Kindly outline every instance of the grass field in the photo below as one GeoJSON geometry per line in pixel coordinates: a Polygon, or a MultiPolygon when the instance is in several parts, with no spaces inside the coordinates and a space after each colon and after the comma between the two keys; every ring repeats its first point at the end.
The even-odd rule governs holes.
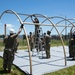
{"type": "MultiPolygon", "coordinates": [[[[3,60],[0,56],[0,75],[27,75],[25,73],[20,70],[20,69],[13,65],[12,68],[13,71],[10,73],[4,73],[3,70],[3,60]]],[[[27,46],[25,41],[27,40],[25,40],[19,39],[19,45],[18,49],[27,49],[27,46]]],[[[0,40],[0,51],[3,51],[4,49],[3,40],[0,40]]]]}
{"type": "Polygon", "coordinates": [[[58,71],[46,74],[43,75],[75,75],[75,65],[64,69],[62,69],[58,71]]]}
{"type": "Polygon", "coordinates": [[[27,75],[19,69],[13,65],[12,68],[12,72],[10,73],[4,73],[3,70],[3,60],[0,56],[0,75],[27,75]]]}

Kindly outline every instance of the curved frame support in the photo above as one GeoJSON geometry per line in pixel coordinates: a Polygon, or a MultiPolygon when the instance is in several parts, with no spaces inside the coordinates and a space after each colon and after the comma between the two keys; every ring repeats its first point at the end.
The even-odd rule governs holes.
{"type": "MultiPolygon", "coordinates": [[[[64,46],[64,43],[62,38],[58,30],[51,20],[47,17],[43,15],[39,14],[33,14],[35,15],[39,15],[43,17],[44,19],[45,17],[47,21],[48,20],[56,30],[61,40],[61,41],[63,48],[64,55],[65,63],[65,67],[67,65],[66,58],[66,54],[64,46]]],[[[33,24],[36,25],[36,23],[33,24]]],[[[37,25],[39,25],[38,23],[37,25]]],[[[41,25],[41,24],[40,23],[40,25],[41,25]]]]}
{"type": "Polygon", "coordinates": [[[65,63],[65,67],[67,65],[66,58],[66,54],[64,46],[64,43],[62,38],[59,32],[56,27],[51,21],[49,18],[45,18],[48,19],[50,21],[53,26],[53,28],[54,26],[61,40],[62,45],[63,47],[64,55],[65,63]]]}
{"type": "MultiPolygon", "coordinates": [[[[30,67],[30,74],[32,75],[32,65],[31,58],[30,47],[28,38],[26,32],[26,28],[25,30],[23,26],[24,34],[26,35],[26,39],[28,44],[29,55],[30,67]]],[[[14,11],[10,10],[7,10],[5,11],[1,14],[0,19],[1,19],[5,12],[6,13],[11,13],[15,14],[20,22],[20,24],[24,24],[23,23],[21,19],[18,14],[14,11]]]]}
{"type": "MultiPolygon", "coordinates": [[[[27,19],[26,17],[24,21],[23,22],[19,16],[19,13],[16,13],[15,11],[9,10],[4,11],[0,16],[0,20],[4,14],[5,13],[15,14],[18,19],[20,23],[21,24],[25,24],[25,22],[29,17],[30,19],[30,16],[36,15],[37,17],[41,17],[46,19],[40,24],[41,26],[43,22],[44,23],[47,19],[51,24],[53,24],[48,26],[53,26],[51,30],[52,30],[54,27],[57,32],[61,40],[61,41],[63,48],[64,55],[65,63],[65,67],[67,65],[66,60],[66,54],[64,46],[64,43],[62,38],[56,26],[58,26],[56,25],[63,21],[68,21],[71,25],[72,23],[72,29],[74,26],[74,24],[67,19],[66,19],[62,17],[57,16],[51,17],[47,17],[43,15],[39,14],[37,14],[27,15],[27,19]],[[54,18],[59,18],[64,19],[55,24],[50,20],[54,18]]],[[[29,54],[30,68],[30,74],[32,74],[32,63],[31,58],[30,47],[28,38],[27,33],[25,28],[23,27],[24,34],[26,35],[26,38],[28,46],[29,54]]],[[[36,25],[35,22],[34,24],[36,25]]],[[[64,28],[65,29],[67,26],[64,28]]],[[[39,25],[39,24],[38,23],[38,25],[39,25]]],[[[46,26],[46,25],[45,24],[45,26],[46,26]]]]}
{"type": "Polygon", "coordinates": [[[26,35],[26,39],[27,41],[29,54],[30,64],[30,74],[32,75],[32,66],[31,57],[30,48],[29,41],[26,30],[23,26],[24,35],[25,34],[26,35]]]}
{"type": "Polygon", "coordinates": [[[0,16],[0,20],[4,14],[7,13],[11,13],[15,14],[18,19],[21,25],[22,24],[24,23],[22,21],[18,14],[14,11],[10,10],[8,10],[4,11],[0,16]]]}
{"type": "MultiPolygon", "coordinates": [[[[67,27],[72,24],[68,24],[68,26],[65,26],[65,27],[61,32],[60,34],[62,34],[62,33],[66,28],[67,27]]],[[[75,26],[74,25],[72,26],[71,27],[71,28],[75,26]]],[[[75,22],[71,22],[74,23],[75,23],[75,22]]]]}
{"type": "MultiPolygon", "coordinates": [[[[68,24],[68,26],[64,26],[66,27],[59,33],[61,34],[69,25],[73,24],[72,25],[73,28],[74,26],[73,22],[70,22],[70,20],[74,20],[75,21],[74,19],[67,19],[67,21],[71,24],[68,24]]],[[[61,22],[65,21],[66,20],[62,20],[58,22],[57,21],[56,25],[60,23],[61,22]]]]}

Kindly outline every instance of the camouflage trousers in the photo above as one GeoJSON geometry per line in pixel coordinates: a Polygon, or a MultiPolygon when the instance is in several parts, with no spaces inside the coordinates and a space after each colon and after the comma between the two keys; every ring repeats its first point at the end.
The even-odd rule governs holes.
{"type": "Polygon", "coordinates": [[[5,71],[6,69],[6,68],[11,71],[11,67],[14,59],[14,52],[12,52],[11,48],[10,50],[8,49],[4,49],[3,58],[3,67],[5,71]]]}
{"type": "Polygon", "coordinates": [[[73,57],[73,54],[74,42],[73,40],[69,40],[69,57],[73,57]]]}
{"type": "Polygon", "coordinates": [[[75,60],[75,43],[73,46],[73,50],[72,55],[73,53],[73,57],[75,60]]]}
{"type": "Polygon", "coordinates": [[[33,46],[33,42],[30,42],[30,48],[32,52],[33,46]]]}
{"type": "Polygon", "coordinates": [[[46,44],[46,57],[49,58],[50,58],[50,44],[46,44]]]}
{"type": "Polygon", "coordinates": [[[69,47],[69,57],[73,57],[73,46],[71,44],[69,47]]]}

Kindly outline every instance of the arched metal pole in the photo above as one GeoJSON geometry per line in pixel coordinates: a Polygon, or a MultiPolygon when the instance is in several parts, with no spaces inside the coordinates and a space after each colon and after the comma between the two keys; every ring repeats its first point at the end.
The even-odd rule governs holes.
{"type": "MultiPolygon", "coordinates": [[[[61,40],[61,42],[63,47],[63,51],[64,51],[65,67],[67,63],[66,63],[66,52],[65,52],[64,43],[62,37],[60,36],[60,34],[57,28],[56,28],[56,26],[52,23],[52,21],[48,18],[45,16],[41,15],[42,16],[48,20],[56,30],[61,40]]],[[[34,23],[34,25],[39,25],[40,24],[34,23]]],[[[38,13],[37,15],[39,15],[38,13]]],[[[26,24],[25,22],[24,23],[26,24]]],[[[41,24],[40,25],[41,25],[41,24]]]]}
{"type": "MultiPolygon", "coordinates": [[[[47,18],[52,19],[57,18],[64,19],[60,21],[55,24],[56,27],[60,22],[66,21],[65,20],[71,24],[72,24],[73,27],[75,25],[70,21],[68,20],[74,20],[75,22],[75,19],[66,19],[62,17],[58,16],[52,16],[54,17],[49,17],[47,18]]],[[[48,19],[46,19],[41,23],[43,23],[48,19]]],[[[52,30],[52,29],[55,27],[52,27],[51,32],[52,30]]],[[[65,26],[64,25],[64,27],[65,27],[65,26]]]]}
{"type": "Polygon", "coordinates": [[[24,23],[22,21],[18,14],[14,11],[10,10],[8,10],[4,11],[0,16],[0,20],[4,14],[9,12],[10,13],[11,12],[16,15],[16,16],[18,19],[21,25],[22,24],[24,23]]]}
{"type": "MultiPolygon", "coordinates": [[[[60,37],[60,38],[62,42],[64,52],[65,60],[65,67],[67,63],[66,62],[66,55],[64,45],[64,43],[61,36],[60,37]]],[[[61,18],[67,21],[73,25],[71,26],[74,26],[73,23],[68,20],[61,17],[56,16],[57,18],[61,18]]],[[[52,30],[54,27],[51,29],[52,30]]],[[[53,16],[52,18],[54,18],[53,16]]],[[[47,20],[47,19],[46,18],[46,20],[47,20]]],[[[61,22],[61,21],[60,20],[60,22],[61,22]]]]}
{"type": "MultiPolygon", "coordinates": [[[[61,34],[66,28],[67,27],[70,27],[69,25],[71,25],[72,24],[71,28],[73,26],[74,26],[73,22],[70,22],[70,20],[71,20],[75,21],[75,19],[66,19],[71,23],[69,24],[68,25],[68,26],[65,26],[65,28],[59,33],[61,34]]],[[[62,20],[56,23],[57,26],[60,22],[62,22],[66,20],[62,20]]]]}
{"type": "Polygon", "coordinates": [[[61,40],[62,45],[63,47],[64,55],[65,63],[65,67],[67,65],[66,58],[66,54],[64,46],[64,43],[62,38],[57,28],[56,27],[49,18],[45,18],[48,19],[53,26],[56,30],[61,40]]]}
{"type": "Polygon", "coordinates": [[[32,75],[32,64],[31,60],[32,62],[31,57],[30,48],[29,41],[26,30],[23,26],[24,35],[25,34],[26,35],[26,39],[27,41],[29,54],[30,66],[30,74],[32,75]]]}
{"type": "MultiPolygon", "coordinates": [[[[63,50],[64,51],[65,65],[66,66],[66,53],[65,53],[64,43],[62,37],[60,36],[60,34],[57,28],[57,29],[55,24],[53,24],[53,22],[49,19],[50,18],[40,14],[34,14],[34,15],[40,16],[47,19],[52,24],[51,26],[53,26],[56,30],[58,34],[60,36],[61,42],[62,42],[63,50]]],[[[25,22],[22,22],[22,21],[16,12],[10,10],[7,10],[3,12],[0,17],[0,20],[3,14],[5,13],[14,13],[17,17],[18,18],[21,24],[27,24],[25,22]]],[[[27,39],[27,42],[29,46],[28,37],[25,38],[27,39]]],[[[25,34],[26,34],[26,36],[27,36],[25,29],[23,28],[25,34]]],[[[70,22],[73,25],[70,21],[67,20],[67,19],[65,19],[66,21],[70,22]]],[[[31,56],[29,52],[29,57],[31,56]]],[[[30,50],[30,48],[27,49],[30,50]]],[[[30,73],[32,74],[32,71],[30,73]]],[[[33,64],[31,63],[30,65],[33,64]]],[[[36,25],[36,24],[34,23],[36,25]]],[[[30,16],[30,15],[29,15],[30,16]]],[[[26,20],[26,19],[25,19],[26,20]]],[[[38,25],[38,24],[37,24],[38,25]]],[[[41,24],[40,24],[41,25],[41,24]]],[[[50,25],[49,25],[50,26],[50,25]]]]}
{"type": "MultiPolygon", "coordinates": [[[[66,26],[65,27],[60,33],[61,35],[62,33],[65,29],[67,27],[71,27],[71,28],[75,26],[73,25],[74,26],[69,26],[70,25],[72,24],[68,24],[68,26],[66,26]]],[[[74,23],[75,23],[75,22],[74,21],[74,23]]]]}
{"type": "Polygon", "coordinates": [[[73,27],[75,27],[75,26],[72,26],[70,32],[71,34],[73,27]]]}
{"type": "MultiPolygon", "coordinates": [[[[21,24],[23,24],[22,20],[21,19],[17,13],[11,10],[7,10],[5,11],[1,14],[0,19],[1,19],[5,12],[6,13],[12,13],[16,15],[21,24]]],[[[30,66],[30,74],[32,75],[32,66],[31,57],[29,44],[28,39],[28,37],[26,37],[28,45],[29,54],[30,66]]],[[[24,32],[26,35],[27,36],[25,29],[23,27],[24,32]]]]}

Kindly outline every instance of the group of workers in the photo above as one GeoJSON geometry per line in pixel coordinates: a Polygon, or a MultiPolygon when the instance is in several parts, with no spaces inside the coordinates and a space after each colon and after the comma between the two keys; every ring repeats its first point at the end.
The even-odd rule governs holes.
{"type": "Polygon", "coordinates": [[[36,49],[38,53],[39,50],[40,51],[44,51],[42,50],[46,51],[46,58],[50,58],[50,47],[51,35],[50,37],[51,32],[49,31],[48,30],[46,35],[46,33],[44,33],[42,38],[37,38],[39,39],[38,42],[39,42],[37,46],[35,42],[35,36],[31,33],[33,32],[30,32],[29,41],[30,47],[31,52],[35,46],[36,49]]]}
{"type": "MultiPolygon", "coordinates": [[[[17,42],[17,38],[19,34],[19,35],[23,28],[23,24],[20,27],[17,33],[14,33],[13,31],[11,31],[9,36],[5,36],[3,43],[4,43],[5,48],[4,48],[4,53],[3,53],[3,69],[4,69],[4,72],[8,72],[9,73],[11,72],[11,67],[12,67],[12,64],[14,59],[14,56],[18,46],[20,44],[17,42]]],[[[38,52],[39,49],[42,50],[43,47],[46,50],[46,56],[47,58],[50,58],[50,40],[51,40],[50,34],[52,33],[50,31],[47,31],[47,36],[46,33],[45,33],[43,38],[39,39],[40,36],[39,36],[40,31],[38,33],[39,25],[35,25],[35,36],[34,36],[35,38],[33,39],[32,32],[30,32],[29,43],[30,43],[31,52],[33,48],[34,41],[36,42],[36,46],[35,46],[38,52]],[[42,42],[39,42],[39,41],[42,41],[42,42]],[[43,46],[42,46],[43,45],[43,46]],[[41,46],[42,46],[42,47],[41,46]]],[[[32,16],[31,19],[32,19],[33,23],[39,23],[39,20],[35,17],[35,19],[33,21],[32,16]]]]}
{"type": "MultiPolygon", "coordinates": [[[[23,25],[24,24],[22,24],[19,29],[19,31],[15,34],[11,31],[9,36],[7,36],[4,38],[4,42],[3,42],[5,46],[3,56],[3,66],[4,72],[9,72],[10,74],[11,70],[11,67],[14,59],[14,55],[16,51],[17,53],[17,48],[19,44],[17,41],[17,37],[20,33],[22,31],[23,25]]],[[[36,23],[40,23],[39,22],[38,18],[34,15],[34,17],[35,17],[33,21],[32,16],[31,17],[31,18],[34,24],[35,23],[38,25],[35,25],[35,35],[32,34],[32,32],[30,32],[29,38],[30,50],[32,51],[34,47],[33,47],[35,43],[35,47],[37,51],[42,51],[44,49],[46,53],[46,58],[50,58],[50,48],[51,44],[50,46],[51,36],[50,37],[51,32],[49,31],[48,30],[46,34],[45,32],[42,36],[44,36],[40,38],[40,32],[39,28],[40,28],[38,24],[36,23]]],[[[75,59],[75,31],[72,35],[71,33],[71,37],[69,41],[69,57],[73,58],[74,61],[75,59]]]]}
{"type": "Polygon", "coordinates": [[[17,37],[20,33],[22,31],[23,25],[23,23],[20,27],[18,32],[16,33],[13,32],[15,31],[10,31],[10,35],[9,36],[5,36],[4,41],[3,42],[5,46],[3,56],[3,67],[5,74],[6,72],[10,73],[11,71],[12,64],[14,59],[14,55],[17,50],[17,46],[20,44],[17,42],[17,37]]]}
{"type": "MultiPolygon", "coordinates": [[[[47,36],[45,32],[44,34],[40,36],[40,27],[39,24],[35,25],[35,35],[32,34],[32,32],[30,32],[29,41],[31,50],[32,52],[33,46],[34,44],[37,51],[38,52],[43,50],[43,48],[46,52],[46,58],[50,58],[50,44],[51,38],[50,33],[51,35],[51,31],[47,31],[47,36]],[[41,38],[41,36],[42,36],[42,37],[41,38]]],[[[31,18],[34,24],[35,23],[39,23],[39,22],[38,18],[34,15],[35,19],[34,17],[34,21],[31,15],[31,18]]]]}

